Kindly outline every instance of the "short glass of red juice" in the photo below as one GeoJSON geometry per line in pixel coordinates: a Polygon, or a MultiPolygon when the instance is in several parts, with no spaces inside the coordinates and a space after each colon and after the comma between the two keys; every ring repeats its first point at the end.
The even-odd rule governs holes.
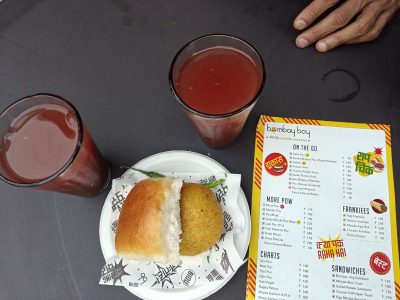
{"type": "Polygon", "coordinates": [[[0,118],[0,178],[9,184],[19,187],[27,187],[83,196],[93,196],[102,192],[107,186],[110,180],[110,169],[93,141],[78,112],[70,102],[58,96],[50,94],[36,94],[19,100],[12,104],[1,113],[0,118]]]}
{"type": "Polygon", "coordinates": [[[265,83],[265,69],[263,61],[256,49],[242,39],[230,35],[218,34],[213,34],[200,37],[190,42],[181,48],[172,61],[169,76],[170,88],[184,111],[206,144],[213,148],[219,149],[224,148],[232,144],[240,134],[250,112],[256,103],[265,83]]]}

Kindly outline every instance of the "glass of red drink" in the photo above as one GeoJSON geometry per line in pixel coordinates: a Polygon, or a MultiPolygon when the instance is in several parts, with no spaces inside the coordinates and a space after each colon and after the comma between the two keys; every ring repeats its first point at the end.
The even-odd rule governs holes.
{"type": "Polygon", "coordinates": [[[200,37],[190,42],[181,48],[172,61],[169,76],[170,87],[177,100],[205,143],[214,148],[224,148],[233,143],[240,134],[250,112],[255,105],[265,83],[265,70],[263,60],[256,50],[248,43],[234,36],[219,34],[213,34],[200,37]]]}
{"type": "Polygon", "coordinates": [[[0,114],[0,178],[10,184],[20,187],[28,187],[84,196],[93,196],[103,191],[107,186],[110,180],[110,170],[92,139],[87,129],[83,123],[78,112],[70,102],[58,96],[50,94],[36,94],[19,100],[8,107],[0,114]]]}

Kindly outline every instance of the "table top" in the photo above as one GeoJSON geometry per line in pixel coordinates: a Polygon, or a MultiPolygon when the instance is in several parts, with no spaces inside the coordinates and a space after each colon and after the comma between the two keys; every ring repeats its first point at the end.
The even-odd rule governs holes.
{"type": "MultiPolygon", "coordinates": [[[[121,175],[120,165],[131,165],[150,155],[167,150],[190,150],[211,156],[231,171],[242,174],[242,187],[250,203],[252,178],[255,128],[260,114],[279,116],[353,122],[386,123],[391,125],[393,154],[400,150],[400,22],[399,15],[391,22],[377,41],[360,46],[346,46],[322,55],[312,48],[300,50],[293,44],[297,33],[292,28],[292,20],[308,1],[173,1],[88,0],[58,1],[6,0],[0,3],[0,110],[20,97],[40,92],[50,92],[67,98],[77,107],[93,138],[112,167],[112,177],[121,175]],[[266,85],[237,142],[226,150],[212,150],[203,143],[179,108],[169,89],[168,74],[171,60],[181,46],[196,37],[210,33],[226,33],[242,37],[258,49],[266,64],[266,85]],[[358,90],[357,80],[360,88],[356,96],[345,102],[334,101],[358,90]],[[324,82],[323,75],[337,68],[346,72],[333,72],[324,82]]],[[[104,261],[100,247],[98,234],[100,213],[108,190],[99,196],[89,199],[43,191],[16,188],[1,182],[0,187],[0,299],[137,299],[125,289],[98,285],[100,271],[104,261]]],[[[209,299],[245,299],[246,266],[243,266],[228,284],[209,299]]],[[[400,156],[395,154],[393,158],[396,191],[400,191],[400,156]]]]}

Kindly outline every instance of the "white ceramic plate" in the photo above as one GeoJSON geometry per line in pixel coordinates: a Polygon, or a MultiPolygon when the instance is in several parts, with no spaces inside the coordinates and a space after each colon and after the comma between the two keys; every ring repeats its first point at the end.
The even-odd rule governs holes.
{"type": "MultiPolygon", "coordinates": [[[[141,169],[162,172],[194,172],[198,173],[229,172],[225,167],[209,157],[194,152],[184,151],[168,151],[153,155],[138,162],[134,167],[141,169]]],[[[130,292],[143,299],[150,300],[178,300],[182,299],[187,300],[194,300],[203,299],[219,290],[231,279],[233,275],[223,280],[191,288],[170,290],[162,290],[143,288],[132,288],[126,287],[130,292]]],[[[101,248],[105,261],[116,255],[114,241],[114,236],[110,228],[108,220],[111,218],[111,205],[106,205],[112,198],[111,192],[107,197],[101,213],[99,231],[101,248]]],[[[244,259],[249,245],[251,225],[249,207],[245,196],[242,190],[240,190],[238,202],[239,206],[245,218],[245,226],[243,231],[234,235],[234,243],[238,252],[242,259],[244,259]]]]}

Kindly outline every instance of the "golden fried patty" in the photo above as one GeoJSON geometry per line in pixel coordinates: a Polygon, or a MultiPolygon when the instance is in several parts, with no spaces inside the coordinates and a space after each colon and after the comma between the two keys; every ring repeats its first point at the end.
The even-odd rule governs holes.
{"type": "Polygon", "coordinates": [[[199,184],[189,183],[184,183],[181,190],[180,209],[180,213],[182,230],[180,246],[180,255],[186,255],[190,256],[198,254],[212,247],[219,239],[223,231],[223,217],[222,210],[214,194],[210,189],[199,184]]]}

